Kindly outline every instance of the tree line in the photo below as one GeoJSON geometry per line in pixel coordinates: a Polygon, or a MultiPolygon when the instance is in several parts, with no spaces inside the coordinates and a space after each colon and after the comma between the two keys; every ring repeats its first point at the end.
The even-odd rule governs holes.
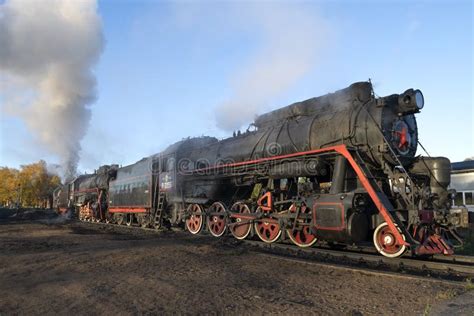
{"type": "Polygon", "coordinates": [[[52,207],[52,200],[53,192],[61,183],[59,176],[48,172],[46,161],[40,160],[39,162],[26,165],[21,165],[19,169],[4,167],[0,167],[0,206],[7,207],[41,207],[43,208],[52,207]]]}

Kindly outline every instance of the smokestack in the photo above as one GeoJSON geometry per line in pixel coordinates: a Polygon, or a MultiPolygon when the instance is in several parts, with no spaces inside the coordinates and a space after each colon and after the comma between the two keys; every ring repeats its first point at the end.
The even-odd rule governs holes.
{"type": "Polygon", "coordinates": [[[303,6],[296,6],[279,2],[280,3],[266,3],[254,6],[246,5],[244,9],[250,9],[248,22],[255,24],[255,32],[261,35],[261,46],[247,64],[240,68],[231,78],[232,92],[230,100],[219,105],[216,111],[216,117],[217,127],[229,131],[241,128],[253,121],[256,115],[261,113],[270,102],[283,93],[317,65],[322,50],[328,45],[327,36],[328,30],[327,23],[321,18],[303,6]]]}
{"type": "Polygon", "coordinates": [[[86,133],[91,115],[89,107],[96,99],[96,81],[92,69],[98,60],[103,46],[101,22],[97,12],[97,4],[95,0],[75,0],[71,1],[53,0],[7,0],[0,8],[0,68],[5,86],[9,90],[2,93],[6,102],[3,110],[10,114],[22,118],[28,128],[42,145],[61,159],[65,179],[75,176],[81,148],[80,142],[86,133]]]}

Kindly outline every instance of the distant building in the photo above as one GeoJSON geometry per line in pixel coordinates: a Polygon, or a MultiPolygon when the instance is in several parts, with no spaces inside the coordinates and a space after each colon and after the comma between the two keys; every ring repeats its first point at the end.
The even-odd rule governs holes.
{"type": "Polygon", "coordinates": [[[460,206],[464,205],[470,210],[468,211],[474,212],[474,160],[468,160],[470,161],[455,162],[451,164],[452,168],[450,189],[451,188],[455,189],[457,193],[453,202],[455,206],[460,206]]]}

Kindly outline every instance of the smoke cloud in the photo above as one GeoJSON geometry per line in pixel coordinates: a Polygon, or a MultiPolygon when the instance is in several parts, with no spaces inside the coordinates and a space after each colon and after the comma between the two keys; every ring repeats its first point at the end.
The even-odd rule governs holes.
{"type": "Polygon", "coordinates": [[[0,6],[0,60],[1,82],[6,91],[1,91],[5,104],[3,110],[9,114],[22,118],[29,129],[48,150],[60,158],[66,178],[75,176],[81,148],[80,142],[86,133],[91,115],[89,107],[96,99],[96,81],[92,69],[98,60],[103,46],[101,20],[97,13],[97,4],[95,0],[8,0],[0,6]]]}
{"type": "Polygon", "coordinates": [[[303,8],[281,3],[266,3],[260,6],[247,6],[246,9],[250,9],[250,19],[256,23],[256,34],[260,33],[262,45],[251,59],[236,73],[232,77],[232,94],[229,101],[219,105],[216,114],[217,126],[222,129],[232,131],[252,122],[257,115],[275,98],[286,91],[309,71],[315,67],[319,59],[320,54],[327,43],[327,31],[326,22],[321,18],[303,8]]]}

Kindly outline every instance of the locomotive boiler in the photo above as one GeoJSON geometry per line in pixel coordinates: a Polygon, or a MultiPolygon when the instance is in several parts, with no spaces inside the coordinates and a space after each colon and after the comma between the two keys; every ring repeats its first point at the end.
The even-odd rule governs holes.
{"type": "Polygon", "coordinates": [[[370,82],[358,82],[345,89],[297,103],[259,116],[244,133],[235,133],[233,137],[221,140],[211,137],[188,138],[172,145],[162,152],[120,169],[109,181],[106,220],[132,225],[136,223],[142,226],[183,225],[190,233],[197,234],[204,230],[217,237],[229,232],[239,240],[255,235],[267,244],[286,238],[301,247],[308,247],[319,241],[342,245],[372,243],[381,254],[388,257],[398,257],[409,249],[414,255],[453,254],[453,244],[461,241],[455,228],[467,225],[467,209],[451,209],[450,203],[453,193],[447,190],[450,180],[450,163],[447,158],[417,156],[418,136],[415,115],[425,106],[421,91],[413,89],[384,97],[375,96],[370,82]]]}

